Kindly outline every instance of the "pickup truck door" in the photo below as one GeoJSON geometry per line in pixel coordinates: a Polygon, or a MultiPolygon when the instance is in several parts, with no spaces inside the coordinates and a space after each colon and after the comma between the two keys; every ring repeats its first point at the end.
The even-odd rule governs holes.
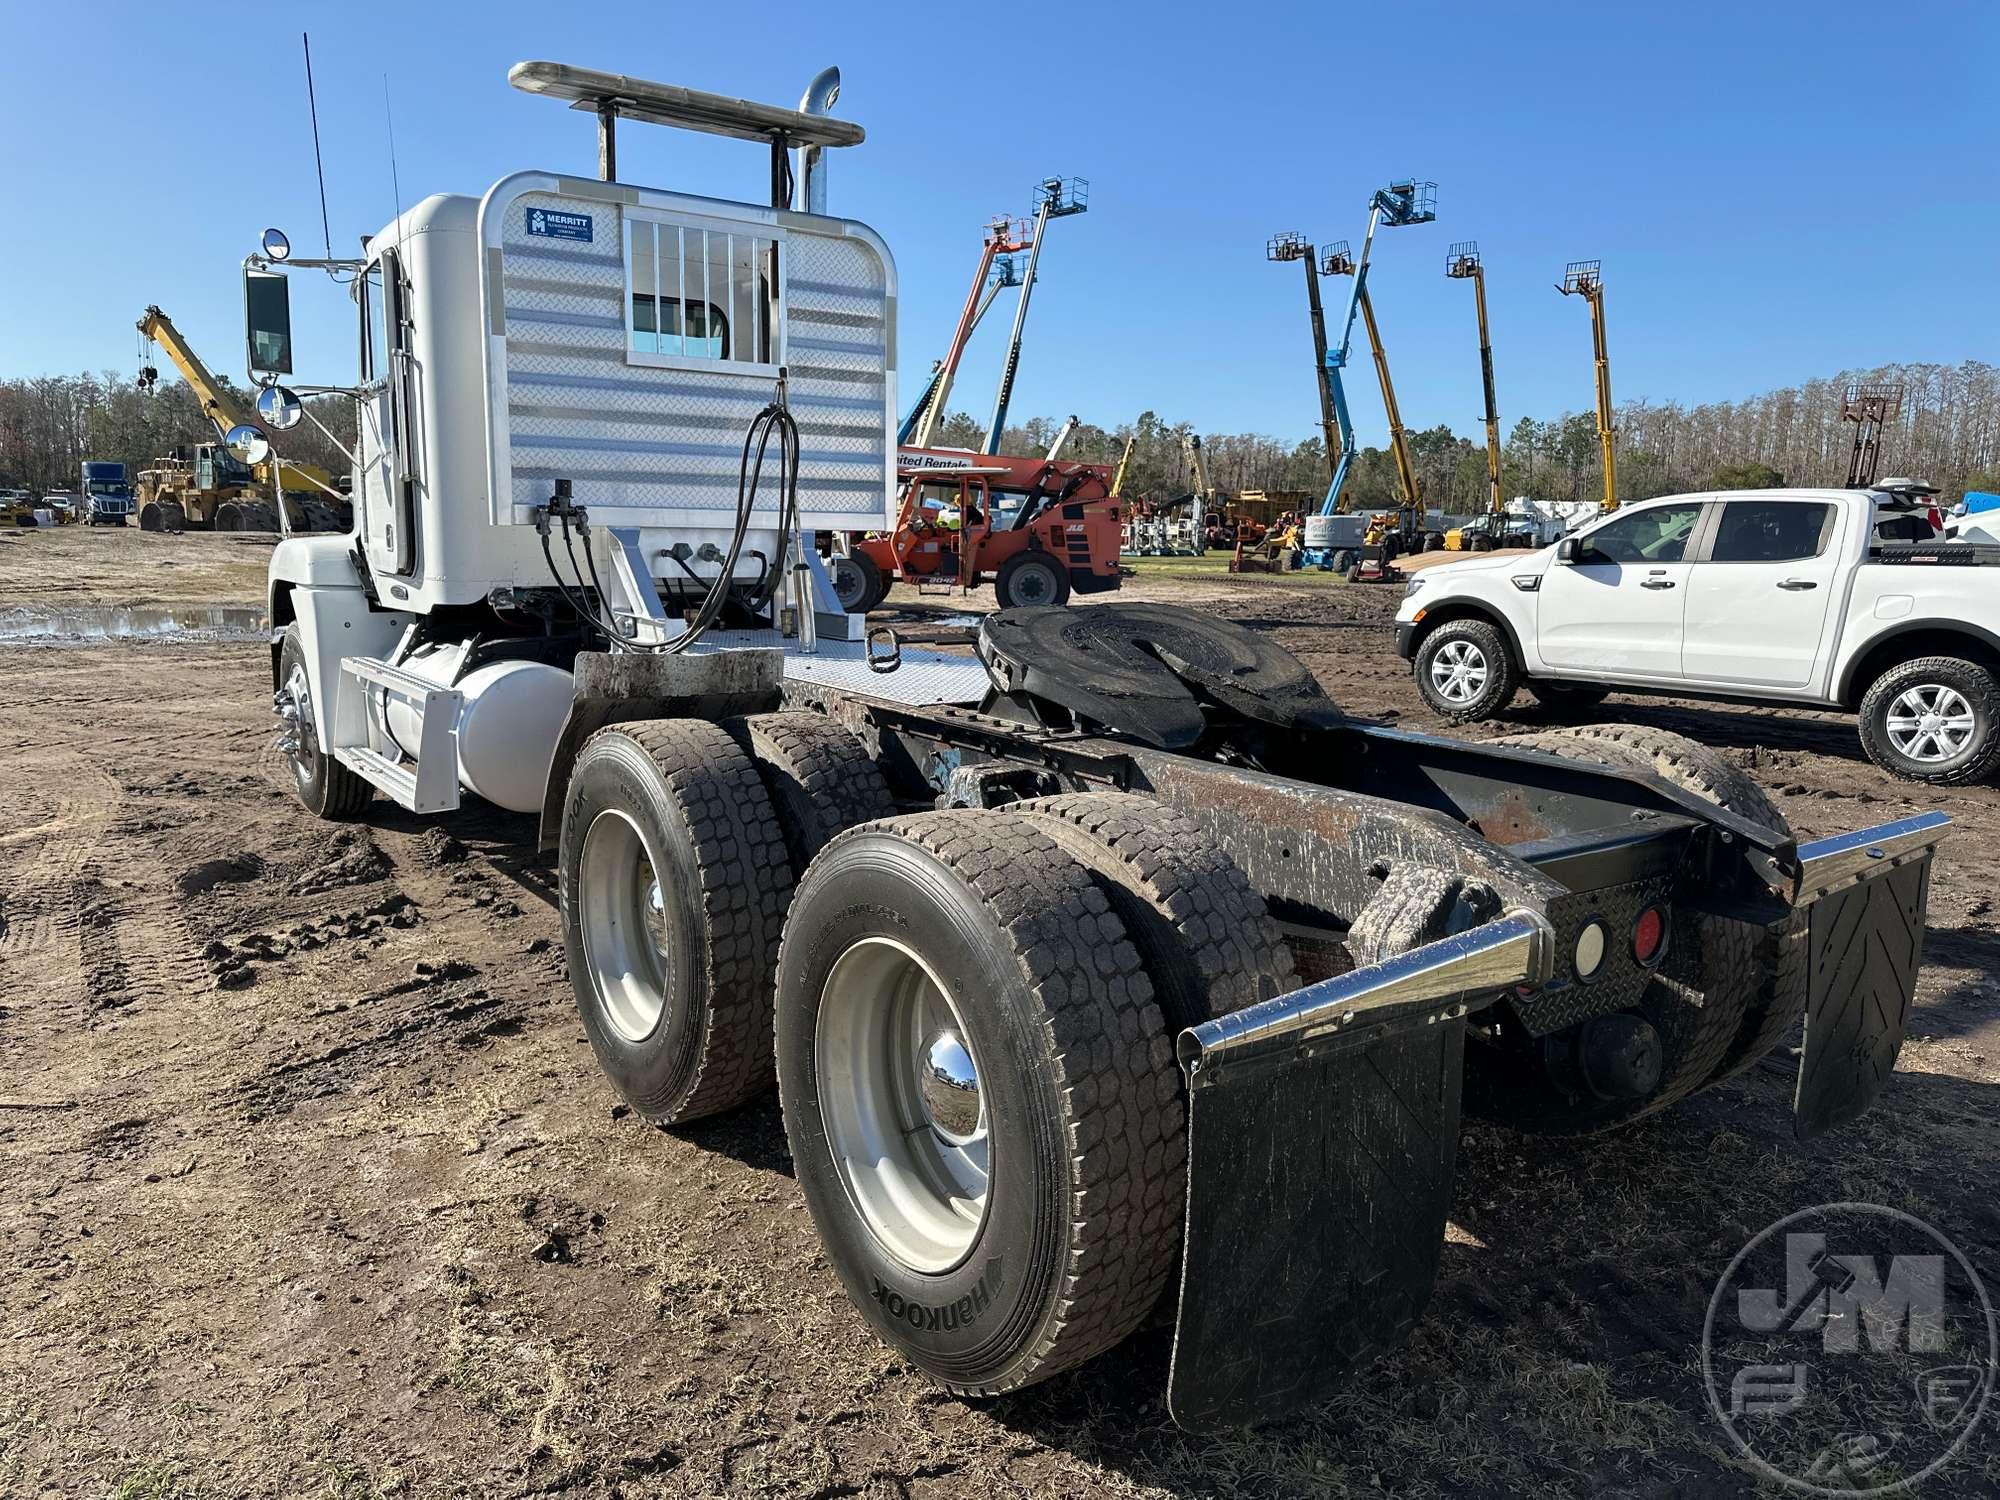
{"type": "Polygon", "coordinates": [[[1813,682],[1843,549],[1835,545],[1839,530],[1839,509],[1827,500],[1760,498],[1723,501],[1690,570],[1686,591],[1683,673],[1690,682],[1802,689],[1813,682]]]}
{"type": "Polygon", "coordinates": [[[1689,566],[1683,558],[1704,508],[1703,501],[1649,506],[1620,515],[1578,538],[1575,561],[1557,561],[1544,576],[1536,609],[1538,653],[1549,666],[1608,679],[1639,680],[1678,679],[1681,675],[1683,614],[1689,566]]]}

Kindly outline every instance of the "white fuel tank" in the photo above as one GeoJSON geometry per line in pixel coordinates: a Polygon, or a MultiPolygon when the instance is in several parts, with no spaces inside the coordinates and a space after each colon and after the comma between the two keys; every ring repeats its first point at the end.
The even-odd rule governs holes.
{"type": "MultiPolygon", "coordinates": [[[[573,694],[572,675],[566,670],[540,662],[505,660],[486,663],[452,681],[464,657],[464,646],[454,644],[420,649],[398,665],[402,670],[457,690],[463,698],[455,734],[460,785],[498,807],[517,812],[539,812],[549,769],[573,694]]],[[[398,743],[413,749],[420,741],[416,713],[405,701],[390,699],[387,725],[398,743]]]]}

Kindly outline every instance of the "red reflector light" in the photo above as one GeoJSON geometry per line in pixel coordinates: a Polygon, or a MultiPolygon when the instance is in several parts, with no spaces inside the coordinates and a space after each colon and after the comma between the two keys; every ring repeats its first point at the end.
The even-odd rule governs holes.
{"type": "Polygon", "coordinates": [[[1635,959],[1642,965],[1650,965],[1659,957],[1664,945],[1666,930],[1665,918],[1658,908],[1648,908],[1639,915],[1633,930],[1633,951],[1635,959]]]}

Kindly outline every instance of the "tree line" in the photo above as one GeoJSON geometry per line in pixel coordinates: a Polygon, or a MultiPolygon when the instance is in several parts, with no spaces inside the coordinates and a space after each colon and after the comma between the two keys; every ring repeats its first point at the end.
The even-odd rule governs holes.
{"type": "MultiPolygon", "coordinates": [[[[1901,364],[1847,371],[1732,402],[1693,404],[1632,399],[1615,408],[1617,487],[1621,502],[1711,488],[1842,485],[1857,427],[1841,418],[1842,397],[1851,384],[1901,383],[1905,391],[1899,414],[1883,431],[1878,477],[1909,476],[1936,485],[1951,502],[1968,489],[2000,490],[2000,368],[1976,360],[1957,365],[1901,364]]],[[[1601,492],[1601,454],[1593,412],[1516,420],[1502,444],[1502,494],[1558,501],[1595,499],[1601,492]]],[[[1231,493],[1249,490],[1323,493],[1331,477],[1324,444],[1318,434],[1294,444],[1263,434],[1203,434],[1203,452],[1211,484],[1231,493]]],[[[1124,492],[1159,500],[1186,494],[1193,487],[1183,455],[1183,438],[1199,429],[1146,412],[1136,421],[1108,428],[1081,422],[1064,448],[1065,456],[1115,464],[1128,438],[1135,440],[1124,492]]],[[[1409,434],[1413,465],[1428,504],[1466,512],[1482,506],[1487,490],[1484,432],[1464,437],[1441,425],[1409,434]]],[[[1385,446],[1364,446],[1357,454],[1344,491],[1354,509],[1387,508],[1398,499],[1394,460],[1385,446]]],[[[1061,423],[1039,418],[1008,428],[1001,447],[1012,454],[1045,451],[1061,423]]],[[[984,431],[972,417],[956,412],[944,423],[940,442],[978,447],[984,431]]]]}
{"type": "MultiPolygon", "coordinates": [[[[1616,409],[1618,490],[1621,501],[1705,488],[1843,483],[1855,429],[1839,417],[1848,384],[1900,382],[1906,389],[1900,413],[1883,434],[1880,476],[1908,475],[1939,486],[1953,500],[1966,489],[2000,489],[2000,367],[1972,360],[1959,365],[1907,364],[1846,372],[1728,403],[1626,401],[1616,409]]],[[[142,392],[133,378],[109,371],[0,381],[0,488],[74,489],[83,458],[123,461],[132,475],[172,451],[215,440],[214,430],[185,383],[170,380],[142,392]]],[[[1210,483],[1231,494],[1249,490],[1319,496],[1331,478],[1325,445],[1317,434],[1295,444],[1271,435],[1202,433],[1192,424],[1149,411],[1118,425],[1080,422],[1063,449],[1066,457],[1116,464],[1129,438],[1133,444],[1124,493],[1164,501],[1192,490],[1183,439],[1199,432],[1210,483]]],[[[1600,456],[1593,414],[1572,412],[1544,421],[1523,417],[1512,425],[1503,448],[1503,493],[1547,500],[1590,500],[1600,492],[1600,456]]],[[[1466,512],[1483,505],[1486,484],[1483,433],[1464,437],[1442,425],[1410,434],[1413,461],[1428,504],[1466,512]]],[[[1396,470],[1386,447],[1362,447],[1349,474],[1347,495],[1356,510],[1395,504],[1396,470]]],[[[343,474],[349,466],[336,445],[308,421],[281,437],[282,456],[343,474]]],[[[1006,429],[1001,448],[1015,454],[1046,452],[1062,422],[1039,416],[1006,429]]],[[[972,416],[956,411],[945,419],[935,440],[943,446],[978,448],[984,429],[972,416]]],[[[342,397],[314,401],[313,413],[344,442],[353,439],[354,407],[342,397]]]]}
{"type": "MultiPolygon", "coordinates": [[[[163,379],[150,391],[141,391],[135,376],[110,371],[0,381],[0,488],[28,488],[37,493],[76,490],[84,459],[124,462],[131,479],[158,459],[218,440],[214,426],[185,382],[163,379]]],[[[286,459],[316,464],[337,475],[351,467],[337,446],[308,422],[283,435],[278,447],[286,459]]],[[[312,413],[350,445],[356,425],[351,401],[333,396],[311,402],[312,413]]],[[[250,394],[232,386],[243,409],[253,405],[250,394]]]]}

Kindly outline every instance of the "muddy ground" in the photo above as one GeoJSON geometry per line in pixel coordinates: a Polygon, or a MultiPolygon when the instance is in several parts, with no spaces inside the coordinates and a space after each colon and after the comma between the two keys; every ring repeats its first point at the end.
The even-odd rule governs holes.
{"type": "MultiPolygon", "coordinates": [[[[1010,1398],[972,1405],[941,1394],[870,1337],[835,1286],[793,1182],[775,1100],[672,1134],[644,1127],[596,1072],[567,991],[549,868],[529,853],[527,820],[475,809],[424,824],[381,802],[364,825],[333,827],[302,818],[272,744],[267,652],[252,638],[0,649],[0,1253],[0,1495],[121,1496],[856,1495],[1751,1494],[1703,1403],[1696,1342],[1714,1279],[1751,1233],[1806,1204],[1860,1198],[1915,1212],[1952,1236],[2000,1291],[2000,913],[2000,788],[1932,795],[1884,778],[1837,717],[1614,699],[1607,714],[1694,734],[1752,770],[1806,836],[1942,805],[1960,820],[1938,863],[1920,1007],[1892,1089],[1861,1125],[1802,1147],[1789,1136],[1790,1061],[1782,1052],[1736,1082],[1620,1136],[1555,1144],[1469,1127],[1438,1295],[1414,1341],[1312,1417],[1221,1443],[1178,1434],[1160,1404],[1169,1334],[1158,1327],[1085,1370],[1010,1398]]],[[[25,605],[258,603],[266,548],[245,538],[73,532],[0,538],[0,625],[25,605]]],[[[1243,620],[1304,657],[1346,707],[1432,728],[1389,644],[1395,590],[1295,580],[1174,579],[1153,568],[1134,589],[1243,620]]],[[[1990,1419],[1963,1459],[1923,1494],[2000,1492],[2000,1424],[1990,1419]]],[[[890,609],[914,637],[960,606],[897,594],[890,609]]]]}

